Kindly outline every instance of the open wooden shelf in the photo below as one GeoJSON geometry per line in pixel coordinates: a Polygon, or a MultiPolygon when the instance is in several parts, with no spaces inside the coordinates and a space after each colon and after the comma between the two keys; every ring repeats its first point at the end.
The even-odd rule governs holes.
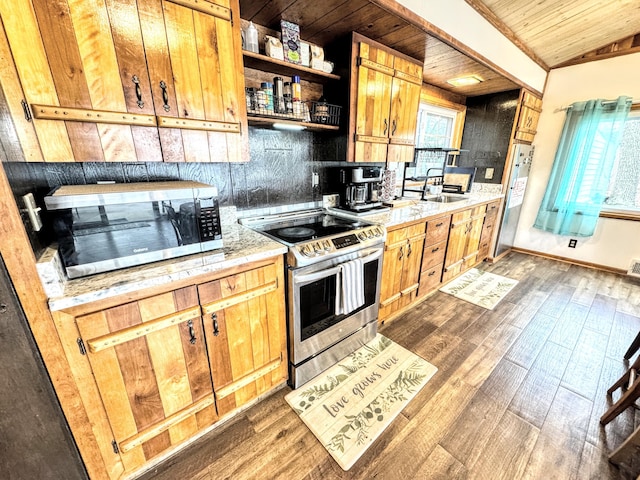
{"type": "Polygon", "coordinates": [[[341,76],[317,70],[272,58],[264,55],[243,50],[244,66],[247,67],[265,71],[277,72],[281,74],[290,76],[297,75],[302,79],[316,82],[328,79],[335,80],[339,80],[341,76]]]}
{"type": "Polygon", "coordinates": [[[247,116],[248,125],[272,127],[275,123],[301,127],[305,127],[306,130],[313,131],[335,131],[340,130],[338,126],[306,122],[288,120],[283,118],[273,118],[265,117],[247,116]]]}

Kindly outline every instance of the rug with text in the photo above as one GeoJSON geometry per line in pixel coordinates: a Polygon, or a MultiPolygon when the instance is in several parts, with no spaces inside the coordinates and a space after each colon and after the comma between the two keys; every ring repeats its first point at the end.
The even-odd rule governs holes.
{"type": "Polygon", "coordinates": [[[517,285],[518,281],[498,275],[476,269],[470,269],[470,270],[441,288],[440,291],[455,296],[455,297],[482,307],[491,310],[517,285]]]}
{"type": "Polygon", "coordinates": [[[286,395],[285,399],[319,440],[344,471],[349,469],[438,370],[435,366],[378,333],[375,339],[362,347],[306,384],[286,395]]]}

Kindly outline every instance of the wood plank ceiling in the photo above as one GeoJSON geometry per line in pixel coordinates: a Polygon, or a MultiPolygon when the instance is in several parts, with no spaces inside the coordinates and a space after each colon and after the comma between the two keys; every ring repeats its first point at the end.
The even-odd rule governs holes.
{"type": "MultiPolygon", "coordinates": [[[[483,58],[472,53],[460,53],[465,48],[442,32],[431,30],[421,22],[403,15],[393,0],[240,0],[241,17],[262,26],[279,31],[281,18],[299,24],[301,28],[301,39],[324,46],[335,39],[355,31],[425,62],[424,82],[468,97],[520,88],[518,81],[483,58]],[[485,80],[474,86],[453,88],[446,80],[475,73],[485,80]]],[[[592,59],[597,56],[640,51],[640,0],[634,0],[498,0],[465,0],[543,67],[547,69],[568,63],[592,59]]]]}
{"type": "Polygon", "coordinates": [[[523,44],[540,60],[547,69],[557,67],[584,58],[623,51],[627,53],[640,50],[640,0],[536,0],[465,0],[486,17],[492,16],[509,29],[505,33],[514,40],[523,44]]]}
{"type": "Polygon", "coordinates": [[[419,60],[425,61],[424,74],[423,78],[425,82],[463,96],[474,96],[521,88],[518,84],[488,66],[477,61],[459,51],[435,36],[427,34],[423,28],[412,23],[378,5],[390,2],[380,2],[374,3],[369,0],[294,0],[280,1],[258,0],[240,0],[240,12],[243,19],[252,21],[256,24],[279,31],[281,18],[300,25],[302,39],[323,46],[354,31],[388,46],[419,60]],[[470,74],[478,75],[485,80],[478,85],[455,88],[448,84],[447,80],[470,74]]]}

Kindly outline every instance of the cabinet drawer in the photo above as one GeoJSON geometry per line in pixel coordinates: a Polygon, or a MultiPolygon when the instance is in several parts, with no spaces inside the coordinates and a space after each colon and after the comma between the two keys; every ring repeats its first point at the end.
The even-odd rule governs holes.
{"type": "Polygon", "coordinates": [[[425,245],[432,245],[447,240],[450,225],[451,221],[451,216],[449,215],[447,216],[438,218],[431,220],[427,222],[426,231],[426,236],[425,245]]]}
{"type": "Polygon", "coordinates": [[[419,290],[417,295],[422,296],[429,293],[435,289],[440,285],[443,266],[443,264],[439,264],[421,273],[419,290]]]}
{"type": "Polygon", "coordinates": [[[446,240],[436,244],[430,245],[425,245],[423,256],[422,267],[422,271],[428,270],[435,265],[439,264],[444,262],[446,247],[446,240]]]}
{"type": "Polygon", "coordinates": [[[491,203],[487,204],[486,209],[486,218],[490,218],[494,219],[497,217],[500,205],[500,201],[496,201],[491,203]]]}

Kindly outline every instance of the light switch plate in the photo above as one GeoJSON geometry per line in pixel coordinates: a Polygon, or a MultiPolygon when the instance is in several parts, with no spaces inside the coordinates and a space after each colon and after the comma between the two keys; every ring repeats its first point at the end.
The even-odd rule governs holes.
{"type": "Polygon", "coordinates": [[[492,179],[494,175],[494,168],[492,167],[487,167],[485,173],[484,178],[487,179],[492,179]]]}

